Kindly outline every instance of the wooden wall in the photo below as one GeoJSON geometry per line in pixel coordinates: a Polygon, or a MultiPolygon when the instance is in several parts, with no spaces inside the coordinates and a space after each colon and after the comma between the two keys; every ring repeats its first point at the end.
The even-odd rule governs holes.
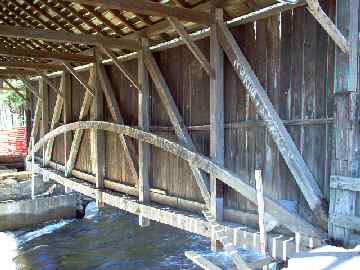
{"type": "MultiPolygon", "coordinates": [[[[334,45],[320,26],[303,7],[276,16],[232,29],[233,33],[251,64],[279,114],[286,123],[287,128],[313,174],[327,197],[329,192],[329,175],[331,163],[331,139],[332,121],[323,119],[332,118],[334,45]]],[[[277,199],[294,201],[300,213],[307,217],[309,211],[305,201],[269,134],[258,116],[244,88],[233,71],[230,63],[225,60],[225,166],[235,172],[243,170],[248,172],[248,182],[255,186],[254,171],[256,167],[263,170],[264,192],[277,199]]],[[[209,79],[197,61],[185,46],[181,46],[154,54],[181,113],[199,152],[209,155],[209,79]]],[[[165,190],[168,194],[202,202],[200,192],[192,176],[188,164],[169,154],[152,147],[151,154],[151,187],[165,190]]],[[[137,92],[114,66],[107,66],[106,70],[112,82],[123,115],[127,125],[137,125],[137,92]]],[[[106,133],[106,177],[116,181],[133,185],[137,183],[129,174],[119,141],[115,135],[106,133]]],[[[153,85],[151,85],[151,123],[153,132],[169,139],[177,140],[168,118],[153,85]]],[[[89,131],[85,133],[75,168],[91,173],[90,137],[89,131]]],[[[255,207],[230,188],[225,189],[225,206],[233,208],[253,211],[255,207]]],[[[74,78],[72,78],[72,105],[73,121],[77,120],[81,106],[84,90],[74,78]]],[[[63,137],[56,139],[54,151],[54,160],[64,164],[63,137]]],[[[201,49],[209,56],[209,40],[205,39],[197,42],[201,49]]],[[[130,73],[137,75],[137,60],[126,62],[130,73]]],[[[328,6],[324,6],[325,12],[334,14],[334,1],[327,1],[328,6]]],[[[55,95],[50,96],[51,109],[55,101],[55,95]]],[[[106,111],[106,120],[111,121],[110,113],[106,111]]],[[[88,79],[88,74],[83,73],[84,78],[88,79]]],[[[58,85],[60,79],[54,79],[58,85]]]]}

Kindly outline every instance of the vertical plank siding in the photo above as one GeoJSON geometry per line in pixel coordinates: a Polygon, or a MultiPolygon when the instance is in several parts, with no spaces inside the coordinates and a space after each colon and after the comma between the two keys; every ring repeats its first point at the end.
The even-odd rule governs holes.
{"type": "MultiPolygon", "coordinates": [[[[328,118],[333,117],[332,101],[333,97],[333,72],[334,46],[320,25],[316,22],[305,8],[299,8],[260,21],[231,29],[278,113],[283,120],[294,120],[328,118]]],[[[233,70],[231,63],[225,58],[224,74],[225,132],[225,167],[236,172],[241,170],[248,172],[248,182],[255,187],[255,168],[263,171],[264,193],[276,199],[292,201],[299,213],[312,220],[307,204],[264,125],[255,124],[238,127],[237,123],[261,120],[241,83],[233,70]]],[[[186,126],[208,126],[210,117],[209,78],[207,74],[186,46],[182,46],[155,53],[154,55],[186,126]]],[[[327,198],[329,194],[329,183],[331,164],[332,124],[286,125],[288,131],[327,198]]],[[[165,190],[170,195],[202,202],[202,197],[187,162],[151,146],[151,162],[150,187],[165,190]]],[[[126,124],[132,126],[138,126],[138,91],[115,66],[109,65],[106,69],[126,124]]],[[[132,178],[123,155],[121,145],[116,135],[105,133],[106,165],[106,178],[133,186],[137,184],[132,178]]],[[[173,128],[160,129],[154,127],[171,127],[171,123],[150,79],[150,119],[151,131],[166,138],[177,141],[173,128]]],[[[225,207],[256,212],[257,208],[230,188],[225,187],[224,196],[225,207]]],[[[75,168],[92,174],[90,155],[90,135],[85,131],[75,168]]],[[[209,128],[189,131],[198,151],[203,154],[209,156],[210,135],[209,128]]],[[[76,80],[72,80],[72,119],[77,120],[84,93],[84,90],[76,80]]],[[[54,147],[54,160],[64,164],[62,138],[57,138],[54,147]]],[[[195,41],[208,60],[209,58],[209,39],[195,41]]],[[[130,73],[137,78],[137,60],[132,60],[124,63],[130,73]]],[[[334,14],[334,1],[322,1],[324,10],[330,14],[334,14]]],[[[105,105],[105,121],[113,121],[108,109],[105,105]]],[[[56,95],[50,94],[50,105],[53,101],[56,95]]],[[[89,74],[82,74],[86,79],[89,74]]]]}

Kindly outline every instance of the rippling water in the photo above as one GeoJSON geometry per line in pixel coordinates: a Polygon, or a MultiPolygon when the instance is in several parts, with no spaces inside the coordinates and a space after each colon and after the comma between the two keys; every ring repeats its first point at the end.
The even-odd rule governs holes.
{"type": "Polygon", "coordinates": [[[87,212],[84,220],[64,220],[54,223],[49,223],[34,227],[12,232],[0,232],[0,270],[7,270],[23,269],[28,270],[76,270],[95,269],[99,270],[124,269],[128,270],[135,269],[199,269],[184,256],[184,251],[189,250],[208,251],[209,245],[208,239],[198,236],[161,224],[155,224],[146,228],[141,228],[137,225],[138,221],[137,216],[131,215],[114,208],[105,208],[99,211],[92,202],[87,208],[87,212]]]}

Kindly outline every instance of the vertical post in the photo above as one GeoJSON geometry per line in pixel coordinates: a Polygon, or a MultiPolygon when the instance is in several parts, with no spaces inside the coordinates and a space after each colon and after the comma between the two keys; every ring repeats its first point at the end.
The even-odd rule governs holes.
{"type": "MultiPolygon", "coordinates": [[[[359,102],[360,102],[358,85],[359,81],[359,57],[358,52],[359,14],[359,0],[337,0],[336,7],[336,18],[337,26],[348,40],[350,49],[349,54],[344,54],[337,47],[335,54],[335,93],[334,116],[335,120],[334,133],[334,159],[332,169],[332,175],[336,175],[354,177],[360,177],[359,173],[360,163],[358,153],[360,145],[359,140],[360,129],[359,124],[359,102]]],[[[356,192],[331,188],[330,193],[330,215],[336,219],[336,216],[354,216],[356,208],[356,192]]],[[[329,218],[329,233],[332,238],[342,241],[347,245],[351,239],[352,230],[330,223],[333,218],[329,218]]]]}
{"type": "MultiPolygon", "coordinates": [[[[43,137],[49,130],[49,95],[48,86],[46,82],[43,78],[40,78],[39,83],[39,88],[40,96],[42,96],[42,100],[41,107],[42,105],[41,125],[40,136],[43,137]]],[[[42,156],[43,164],[44,166],[46,151],[46,143],[42,148],[42,156]]]]}
{"type": "MultiPolygon", "coordinates": [[[[144,58],[144,50],[148,50],[148,40],[142,37],[141,42],[142,49],[139,53],[138,62],[138,77],[140,90],[138,100],[138,123],[139,129],[145,131],[149,131],[150,123],[150,118],[149,105],[150,101],[149,92],[149,77],[147,71],[145,67],[144,58]]],[[[150,182],[149,178],[150,162],[150,145],[146,143],[139,141],[138,147],[139,149],[139,181],[138,185],[139,193],[139,202],[146,203],[150,202],[150,182]]],[[[143,227],[150,225],[150,220],[143,217],[140,212],[139,219],[139,225],[143,227]]]]}
{"type": "MultiPolygon", "coordinates": [[[[63,112],[63,121],[64,125],[72,122],[72,94],[71,75],[68,71],[64,71],[62,75],[63,85],[64,89],[62,89],[63,97],[64,95],[63,112]]],[[[69,159],[71,149],[72,141],[72,134],[71,132],[67,132],[65,133],[64,134],[64,162],[65,168],[67,167],[67,163],[69,159]]],[[[71,189],[67,186],[65,186],[65,193],[70,193],[71,189]]]]}
{"type": "MultiPolygon", "coordinates": [[[[98,207],[103,207],[102,196],[102,191],[104,187],[105,167],[105,142],[104,131],[96,129],[91,130],[92,148],[92,152],[93,170],[95,175],[97,192],[96,201],[98,207]]],[[[98,66],[100,61],[97,57],[95,67],[95,78],[94,83],[91,87],[95,88],[95,95],[93,100],[92,111],[91,119],[98,121],[104,120],[104,97],[103,92],[99,84],[98,66]]]]}
{"type": "Polygon", "coordinates": [[[31,150],[31,168],[32,172],[31,185],[31,198],[34,199],[35,197],[35,158],[34,143],[35,139],[34,138],[30,138],[31,150]]]}
{"type": "MultiPolygon", "coordinates": [[[[210,63],[215,73],[215,77],[210,77],[210,158],[220,165],[224,165],[224,55],[219,43],[217,36],[217,24],[215,23],[211,25],[210,36],[210,63]]],[[[224,185],[221,181],[217,180],[214,175],[210,175],[211,211],[212,216],[218,221],[223,221],[223,213],[224,203],[223,201],[224,185]]],[[[213,11],[216,20],[223,20],[223,10],[214,8],[213,11]]],[[[220,242],[212,238],[211,245],[212,250],[217,250],[222,247],[220,242]]]]}
{"type": "Polygon", "coordinates": [[[260,246],[262,254],[262,255],[266,256],[267,254],[267,239],[265,227],[264,217],[265,213],[264,198],[263,190],[262,171],[260,170],[255,170],[256,189],[257,193],[258,213],[259,221],[260,241],[260,246]]]}

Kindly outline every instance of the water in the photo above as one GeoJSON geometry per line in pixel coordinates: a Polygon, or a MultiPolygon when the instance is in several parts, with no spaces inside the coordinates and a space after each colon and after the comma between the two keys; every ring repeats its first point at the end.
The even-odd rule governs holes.
{"type": "Polygon", "coordinates": [[[154,223],[148,228],[139,228],[137,216],[131,215],[114,208],[97,209],[93,202],[87,208],[86,217],[82,220],[62,220],[58,222],[49,223],[12,232],[0,232],[0,270],[38,270],[82,270],[95,269],[99,270],[124,269],[128,270],[137,269],[147,269],[151,270],[162,269],[199,269],[184,256],[184,251],[189,250],[208,252],[210,244],[208,239],[161,224],[154,223]]]}

